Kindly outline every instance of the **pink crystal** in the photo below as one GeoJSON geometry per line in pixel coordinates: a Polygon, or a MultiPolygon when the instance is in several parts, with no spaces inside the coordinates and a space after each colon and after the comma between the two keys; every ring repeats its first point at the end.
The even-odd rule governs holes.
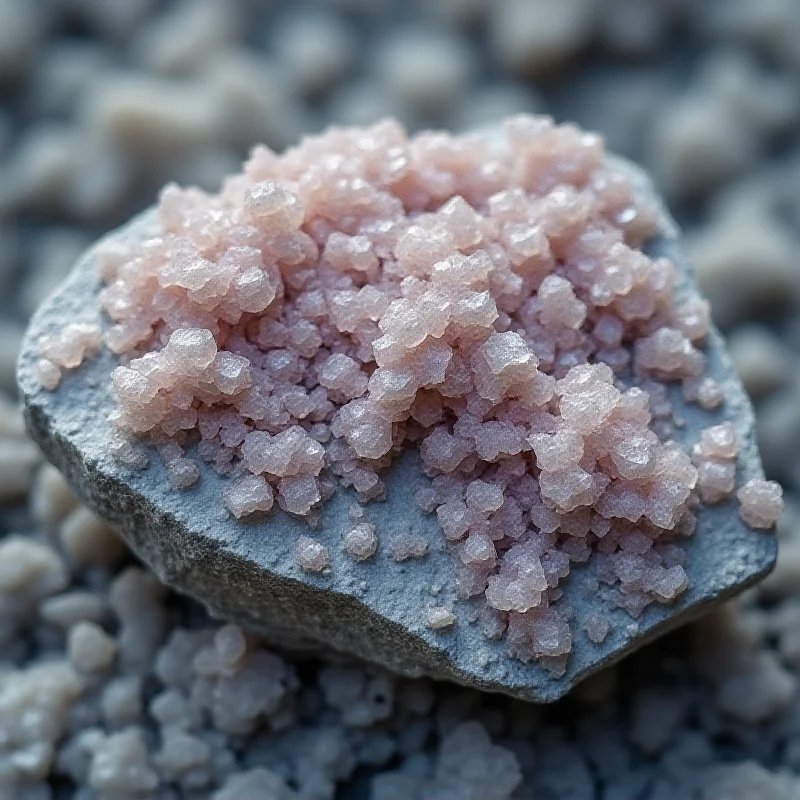
{"type": "Polygon", "coordinates": [[[166,468],[169,481],[174,488],[181,489],[186,489],[191,487],[199,480],[200,476],[199,468],[195,462],[187,458],[178,458],[167,463],[166,468]]]}
{"type": "Polygon", "coordinates": [[[586,619],[584,623],[583,628],[588,638],[593,642],[597,644],[602,643],[608,634],[609,628],[609,623],[607,617],[597,612],[592,612],[586,619]]]}
{"type": "Polygon", "coordinates": [[[776,482],[754,479],[747,482],[737,493],[737,497],[740,503],[740,515],[747,524],[755,528],[771,528],[777,523],[782,514],[784,506],[781,487],[776,482]]]}
{"type": "Polygon", "coordinates": [[[326,547],[319,542],[307,536],[300,536],[297,540],[294,553],[297,564],[305,571],[315,573],[320,573],[330,569],[330,556],[326,547]]]}
{"type": "Polygon", "coordinates": [[[356,561],[362,561],[371,557],[376,551],[378,543],[375,526],[369,523],[361,523],[345,533],[343,537],[343,546],[345,551],[349,557],[356,561]]]}
{"type": "Polygon", "coordinates": [[[298,475],[290,477],[283,478],[278,482],[279,492],[278,500],[281,506],[287,512],[301,516],[307,515],[311,508],[317,504],[321,499],[318,481],[311,475],[298,475]]]}
{"type": "Polygon", "coordinates": [[[102,341],[100,328],[96,325],[84,323],[70,323],[59,333],[41,339],[38,343],[38,351],[42,357],[37,363],[37,372],[40,383],[45,390],[52,391],[59,385],[62,375],[62,370],[70,370],[79,367],[84,360],[98,352],[102,341]]]}
{"type": "Polygon", "coordinates": [[[224,501],[226,506],[235,517],[239,518],[260,511],[269,511],[273,504],[273,493],[271,487],[260,475],[246,475],[229,483],[224,492],[224,501]]]}
{"type": "Polygon", "coordinates": [[[466,504],[470,509],[479,513],[490,513],[496,511],[503,505],[504,499],[504,494],[501,486],[490,484],[480,480],[475,480],[468,485],[466,491],[466,504]]]}
{"type": "Polygon", "coordinates": [[[340,393],[347,399],[353,399],[364,394],[367,388],[367,379],[358,363],[348,356],[341,353],[337,353],[330,356],[326,361],[320,373],[320,385],[340,393]]]}
{"type": "Polygon", "coordinates": [[[429,546],[427,540],[418,535],[407,533],[392,534],[389,538],[389,548],[392,560],[400,562],[405,560],[422,558],[427,554],[429,546]]]}
{"type": "Polygon", "coordinates": [[[701,434],[699,447],[705,457],[725,459],[734,459],[738,453],[738,438],[733,423],[728,422],[712,427],[706,428],[701,434]]]}
{"type": "Polygon", "coordinates": [[[735,488],[736,469],[735,460],[739,450],[738,438],[734,426],[729,422],[703,429],[698,444],[694,447],[692,452],[698,475],[697,483],[701,499],[707,503],[716,503],[731,496],[735,488]]]}

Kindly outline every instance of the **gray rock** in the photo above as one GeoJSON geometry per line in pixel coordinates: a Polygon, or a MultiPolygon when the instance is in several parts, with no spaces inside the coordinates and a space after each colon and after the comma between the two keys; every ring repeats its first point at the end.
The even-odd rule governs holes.
{"type": "MultiPolygon", "coordinates": [[[[594,565],[577,566],[564,584],[565,599],[575,611],[573,649],[565,675],[556,679],[540,667],[509,659],[503,642],[487,641],[470,619],[478,608],[477,601],[459,601],[452,592],[452,569],[435,516],[421,516],[413,501],[414,491],[426,482],[415,453],[409,451],[386,475],[388,500],[367,507],[367,518],[377,525],[382,545],[373,560],[354,564],[341,550],[341,536],[350,524],[346,514],[355,497],[341,488],[323,509],[317,538],[331,550],[332,570],[328,576],[305,575],[293,560],[293,545],[307,524],[276,509],[265,520],[236,522],[221,505],[222,479],[202,462],[200,484],[187,492],[173,491],[157,456],[146,471],[128,472],[108,455],[109,374],[115,362],[107,352],[66,376],[55,393],[40,390],[35,374],[36,340],[72,321],[104,324],[93,300],[99,288],[91,250],[77,264],[66,282],[33,317],[21,354],[18,377],[30,431],[49,459],[62,471],[86,504],[117,527],[136,553],[170,586],[203,602],[214,615],[237,620],[286,645],[335,648],[411,676],[425,674],[538,702],[555,701],[582,679],[754,583],[773,568],[777,542],[772,534],[750,530],[740,521],[735,500],[700,510],[696,535],[686,543],[689,589],[672,605],[651,605],[636,622],[620,609],[609,612],[612,630],[601,645],[592,644],[580,631],[584,618],[597,608],[597,599],[583,594],[581,584],[594,565]],[[390,534],[402,531],[418,533],[431,543],[427,558],[398,564],[391,560],[385,545],[390,534]],[[453,607],[459,622],[448,632],[433,632],[426,627],[426,610],[433,604],[453,607]]],[[[714,415],[684,404],[678,391],[673,392],[673,405],[686,422],[678,437],[691,444],[704,426],[730,418],[742,438],[740,480],[764,476],[754,439],[752,409],[715,330],[708,343],[709,373],[724,385],[727,401],[714,415]]],[[[674,225],[664,214],[665,233],[649,250],[672,258],[681,267],[683,295],[696,292],[674,225]]],[[[146,213],[126,226],[121,235],[140,238],[153,224],[153,213],[146,213]]],[[[642,191],[653,192],[643,175],[633,170],[642,191]]]]}

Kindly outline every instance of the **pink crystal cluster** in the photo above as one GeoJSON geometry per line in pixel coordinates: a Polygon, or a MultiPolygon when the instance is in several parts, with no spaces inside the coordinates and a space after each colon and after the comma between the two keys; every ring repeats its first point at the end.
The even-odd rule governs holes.
{"type": "MultiPolygon", "coordinates": [[[[99,301],[112,322],[105,343],[124,362],[113,373],[117,428],[129,436],[145,434],[159,445],[174,485],[188,487],[200,475],[184,448],[195,443],[201,456],[229,479],[223,502],[236,517],[269,510],[275,502],[290,513],[312,517],[338,483],[354,487],[363,501],[382,496],[381,472],[405,445],[417,445],[431,485],[417,496],[421,510],[436,514],[454,562],[457,590],[464,597],[484,596],[481,626],[494,639],[505,635],[511,655],[560,670],[571,648],[570,611],[558,598],[572,565],[593,558],[616,603],[636,615],[650,602],[669,602],[686,588],[683,551],[674,542],[694,530],[693,504],[720,500],[734,492],[736,441],[730,426],[711,428],[690,455],[671,439],[671,413],[664,382],[683,381],[685,397],[710,408],[722,402],[721,388],[705,375],[701,346],[708,329],[708,305],[697,298],[677,305],[673,295],[676,273],[670,261],[649,258],[639,247],[657,229],[653,209],[635,193],[624,170],[605,157],[600,137],[540,117],[522,116],[505,121],[503,140],[427,132],[410,139],[393,120],[365,129],[332,129],[280,155],[258,146],[241,173],[228,179],[218,196],[167,186],[159,202],[159,233],[135,245],[109,239],[97,254],[105,285],[99,301]]],[[[345,535],[344,548],[356,561],[372,556],[379,542],[375,530],[364,522],[345,535]]],[[[297,542],[296,560],[307,571],[329,571],[329,552],[308,535],[297,542]]],[[[758,486],[747,495],[750,521],[772,523],[779,500],[758,486]]],[[[406,532],[384,543],[396,560],[424,557],[428,542],[406,532]]],[[[600,616],[586,629],[592,641],[601,641],[609,628],[600,616]]],[[[445,628],[450,618],[437,612],[428,624],[445,628]]]]}
{"type": "Polygon", "coordinates": [[[85,359],[97,353],[102,345],[101,331],[98,326],[84,323],[71,323],[57,334],[49,336],[38,343],[40,357],[36,366],[39,380],[44,389],[53,390],[60,384],[64,370],[73,370],[81,365],[85,359]]]}

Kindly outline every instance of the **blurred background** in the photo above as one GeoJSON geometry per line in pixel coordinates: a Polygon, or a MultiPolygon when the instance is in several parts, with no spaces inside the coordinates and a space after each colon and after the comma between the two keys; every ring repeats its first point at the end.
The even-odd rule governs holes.
{"type": "MultiPolygon", "coordinates": [[[[621,697],[613,677],[600,678],[566,717],[569,723],[530,723],[526,740],[556,739],[555,777],[531,777],[514,796],[555,800],[685,800],[788,800],[800,796],[800,708],[795,697],[800,661],[800,215],[800,0],[156,0],[0,0],[0,407],[1,538],[21,529],[67,559],[68,583],[106,597],[127,562],[118,554],[98,567],[74,552],[74,535],[59,528],[72,506],[54,474],[42,471],[14,416],[14,361],[27,318],[92,240],[152,202],[167,180],[214,189],[258,141],[279,149],[329,124],[365,124],[391,113],[413,130],[435,125],[462,130],[519,111],[546,113],[604,133],[610,148],[645,165],[684,228],[692,261],[757,411],[759,436],[768,475],[788,490],[781,559],[776,575],[711,626],[731,634],[712,659],[698,662],[690,641],[696,630],[636,657],[625,667],[634,677],[621,697]],[[712,795],[689,779],[720,761],[744,770],[712,795]],[[579,737],[589,728],[619,747],[608,757],[579,737]],[[726,646],[751,655],[719,659],[726,646]]],[[[9,675],[27,675],[41,653],[63,655],[68,617],[21,632],[20,613],[40,620],[48,591],[38,589],[21,605],[0,578],[0,727],[27,706],[8,700],[9,675]]],[[[78,767],[42,766],[34,776],[11,764],[12,735],[0,739],[0,798],[209,797],[222,778],[194,790],[156,769],[168,793],[103,794],[78,767]]],[[[199,610],[165,598],[162,640],[177,623],[203,625],[199,610]]],[[[296,795],[306,800],[344,797],[349,777],[328,778],[328,789],[296,795]]],[[[474,712],[516,752],[524,750],[500,717],[474,712]]],[[[144,711],[133,719],[143,727],[151,756],[161,745],[144,711]]],[[[67,721],[49,739],[51,747],[85,724],[67,721]]],[[[373,754],[372,770],[399,763],[396,749],[382,760],[373,754]]],[[[411,788],[405,795],[372,794],[373,800],[417,800],[411,788]]],[[[86,723],[110,732],[123,726],[99,717],[86,723]]],[[[484,700],[462,692],[462,706],[479,711],[484,700]]],[[[455,793],[447,800],[492,800],[495,796],[455,793]]],[[[122,623],[117,609],[103,624],[113,633],[122,623]]],[[[142,593],[159,594],[141,571],[142,593]]],[[[202,736],[223,735],[210,722],[202,736]]]]}
{"type": "Polygon", "coordinates": [[[652,173],[686,231],[691,254],[719,325],[731,335],[734,355],[762,414],[762,441],[771,474],[794,486],[793,456],[800,443],[800,407],[793,384],[800,325],[794,316],[800,301],[800,269],[794,256],[800,235],[800,3],[793,0],[319,0],[0,0],[0,387],[12,392],[15,349],[25,320],[91,240],[149,204],[168,179],[213,189],[257,141],[278,149],[331,123],[364,124],[391,113],[413,130],[434,125],[462,130],[519,111],[545,112],[602,132],[613,150],[639,161],[652,173]]]}

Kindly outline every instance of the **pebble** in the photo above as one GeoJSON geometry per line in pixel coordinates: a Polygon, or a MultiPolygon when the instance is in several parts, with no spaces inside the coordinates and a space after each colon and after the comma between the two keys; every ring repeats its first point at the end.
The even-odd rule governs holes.
{"type": "Polygon", "coordinates": [[[48,623],[64,629],[68,629],[82,622],[89,622],[99,624],[104,620],[107,614],[106,600],[98,593],[76,589],[49,598],[40,605],[40,613],[43,620],[48,623]]]}
{"type": "Polygon", "coordinates": [[[765,467],[771,474],[779,476],[790,476],[795,465],[797,449],[800,445],[800,404],[798,400],[798,381],[793,381],[791,386],[771,396],[761,404],[757,418],[757,437],[765,467]]]}
{"type": "Polygon", "coordinates": [[[358,46],[353,30],[337,15],[321,11],[313,12],[306,10],[287,17],[277,22],[270,33],[272,48],[276,56],[290,72],[294,86],[304,95],[315,98],[325,95],[345,79],[356,58],[358,46]]]}
{"type": "Polygon", "coordinates": [[[138,63],[148,70],[166,75],[181,76],[191,75],[204,67],[208,54],[224,50],[240,36],[242,20],[235,3],[228,3],[223,0],[181,0],[171,4],[162,12],[137,31],[132,44],[133,53],[138,63]]]}
{"type": "Polygon", "coordinates": [[[750,396],[757,401],[785,387],[791,378],[796,357],[767,326],[751,324],[737,327],[728,339],[728,349],[737,372],[750,396]]]}
{"type": "Polygon", "coordinates": [[[68,635],[67,652],[69,660],[78,671],[88,673],[104,670],[110,666],[116,653],[116,643],[113,638],[109,636],[97,624],[82,620],[71,628],[68,635]]]}
{"type": "Polygon", "coordinates": [[[73,563],[86,566],[93,564],[107,566],[117,563],[124,557],[126,550],[121,538],[101,519],[87,509],[81,507],[70,513],[59,526],[58,537],[62,547],[73,563]]]}
{"type": "Polygon", "coordinates": [[[50,527],[60,522],[72,511],[76,508],[78,501],[62,474],[50,464],[45,464],[37,472],[31,489],[30,502],[31,512],[35,520],[45,526],[50,527]]]}
{"type": "Polygon", "coordinates": [[[41,460],[41,455],[37,447],[30,442],[0,438],[0,505],[7,504],[21,499],[26,495],[31,484],[34,472],[41,460]]]}
{"type": "Polygon", "coordinates": [[[421,29],[394,32],[388,41],[375,43],[375,72],[391,94],[404,106],[412,112],[427,118],[439,119],[456,105],[471,81],[476,68],[474,55],[461,39],[445,34],[435,33],[421,29]]]}
{"type": "Polygon", "coordinates": [[[566,0],[556,3],[545,0],[499,0],[491,5],[489,28],[489,48],[495,60],[518,77],[540,76],[561,66],[575,56],[589,41],[593,31],[597,4],[594,0],[566,0]]]}
{"type": "Polygon", "coordinates": [[[202,75],[208,92],[212,94],[219,109],[217,133],[221,140],[239,150],[251,148],[254,142],[262,142],[278,150],[297,140],[308,125],[308,119],[296,102],[291,73],[285,66],[276,61],[258,57],[240,46],[210,54],[204,61],[202,75]]]}
{"type": "Polygon", "coordinates": [[[106,75],[103,81],[96,84],[85,99],[83,107],[84,124],[105,140],[131,155],[172,151],[213,142],[222,122],[222,110],[216,97],[204,86],[131,73],[118,72],[106,75]]]}
{"type": "Polygon", "coordinates": [[[746,319],[769,313],[790,313],[800,308],[800,273],[797,269],[795,258],[796,245],[789,233],[772,212],[762,206],[755,186],[733,205],[724,207],[712,218],[704,230],[689,240],[688,249],[700,286],[711,303],[714,318],[721,327],[727,328],[746,319]]]}
{"type": "Polygon", "coordinates": [[[699,90],[665,105],[652,128],[646,144],[645,159],[651,166],[659,185],[671,200],[690,200],[708,193],[734,177],[743,174],[755,161],[757,154],[757,139],[749,129],[738,124],[737,116],[729,107],[713,94],[699,90]]]}

